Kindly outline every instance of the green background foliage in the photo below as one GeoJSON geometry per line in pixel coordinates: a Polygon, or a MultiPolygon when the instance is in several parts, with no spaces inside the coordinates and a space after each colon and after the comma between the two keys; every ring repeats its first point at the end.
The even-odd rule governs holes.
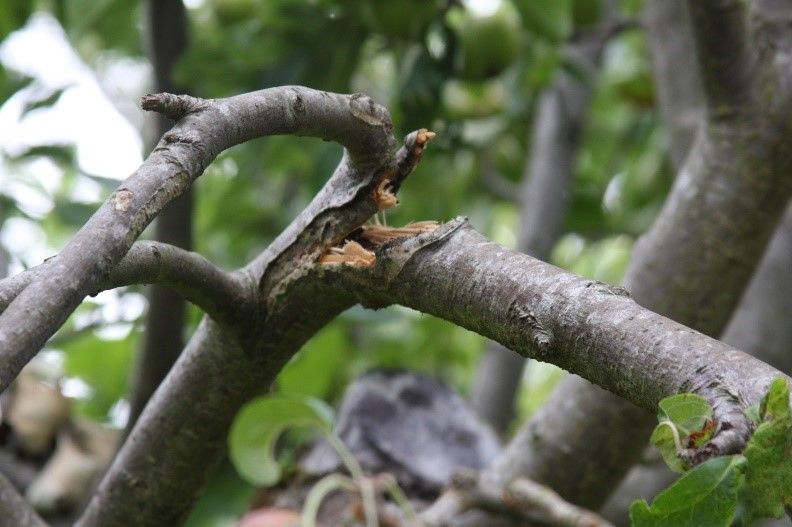
{"type": "MultiPolygon", "coordinates": [[[[487,157],[500,177],[517,184],[521,180],[531,143],[530,130],[539,94],[563,68],[573,72],[563,48],[576,33],[599,22],[601,0],[503,0],[496,14],[476,17],[461,7],[439,0],[207,0],[188,4],[190,47],[176,66],[175,82],[196,96],[221,97],[277,85],[298,84],[340,92],[364,91],[390,108],[399,136],[421,126],[438,132],[422,163],[400,191],[401,206],[386,215],[389,225],[466,215],[476,228],[508,247],[515,244],[519,205],[496,196],[482,177],[482,158],[487,157]]],[[[658,211],[672,178],[664,154],[667,139],[655,113],[646,45],[640,32],[628,31],[614,37],[606,49],[575,170],[564,234],[553,252],[552,262],[583,275],[617,284],[622,277],[635,237],[646,229],[658,211]]],[[[261,251],[289,223],[326,180],[341,156],[340,147],[319,141],[288,137],[254,141],[222,153],[196,185],[195,250],[227,269],[239,267],[261,251]]],[[[368,369],[378,367],[411,368],[436,375],[466,394],[486,340],[453,325],[401,307],[374,312],[354,307],[322,331],[284,368],[276,390],[337,402],[349,382],[368,369]]],[[[51,255],[66,241],[118,183],[103,174],[90,173],[80,163],[73,144],[32,144],[24,153],[3,153],[3,176],[0,180],[0,223],[22,222],[51,255]],[[52,162],[60,175],[56,185],[46,185],[33,173],[36,161],[52,162]],[[89,182],[98,189],[92,199],[74,199],[74,189],[89,182]],[[42,211],[32,211],[25,197],[32,194],[51,204],[42,211]]],[[[66,374],[91,388],[79,400],[78,408],[93,419],[111,420],[112,410],[124,397],[143,322],[140,311],[128,318],[99,303],[84,305],[48,348],[62,353],[66,374]],[[124,326],[111,337],[102,328],[107,325],[124,326]]],[[[64,27],[72,46],[97,78],[104,80],[109,64],[145,64],[144,13],[138,0],[44,0],[36,2],[4,2],[0,8],[0,38],[21,27],[32,9],[48,12],[64,27]]],[[[224,466],[191,519],[190,525],[232,525],[252,491],[224,466]],[[220,493],[238,498],[220,500],[220,493]]],[[[534,364],[519,403],[522,417],[536,409],[561,376],[554,368],[534,364]]],[[[16,71],[1,70],[0,95],[4,101],[35,81],[16,71]]],[[[45,111],[57,103],[59,93],[46,93],[29,111],[45,111]]],[[[14,246],[8,249],[17,268],[38,263],[14,246]]],[[[634,1],[621,4],[623,16],[634,16],[641,7],[634,1]]],[[[116,298],[137,297],[141,288],[126,288],[116,298]]],[[[191,307],[189,334],[201,315],[191,307]]],[[[145,122],[143,134],[151,134],[151,121],[145,122]]]]}

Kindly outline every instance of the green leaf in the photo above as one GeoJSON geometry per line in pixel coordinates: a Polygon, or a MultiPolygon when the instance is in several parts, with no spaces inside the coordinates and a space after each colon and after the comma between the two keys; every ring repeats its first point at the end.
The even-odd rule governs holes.
{"type": "Polygon", "coordinates": [[[745,458],[737,455],[714,458],[700,465],[687,473],[655,498],[651,506],[644,500],[634,501],[630,509],[630,516],[633,527],[714,527],[730,525],[737,509],[737,499],[745,464],[745,458]]]}
{"type": "Polygon", "coordinates": [[[784,513],[784,507],[792,505],[792,420],[789,403],[789,388],[785,379],[779,378],[774,380],[760,407],[762,422],[754,433],[746,448],[745,455],[748,460],[743,498],[746,506],[746,515],[748,519],[767,517],[780,518],[784,513]]]}
{"type": "Polygon", "coordinates": [[[678,394],[664,399],[658,404],[659,408],[658,417],[661,421],[666,420],[670,421],[676,425],[682,434],[688,436],[693,432],[701,430],[706,422],[712,415],[712,406],[702,397],[695,394],[678,394]]]}
{"type": "Polygon", "coordinates": [[[688,441],[692,433],[700,436],[697,442],[709,439],[708,433],[711,433],[706,425],[712,414],[712,409],[706,399],[694,394],[679,394],[663,399],[659,404],[658,418],[660,422],[655,428],[649,442],[657,447],[668,466],[676,472],[684,472],[688,467],[678,456],[679,449],[688,447],[688,441]],[[701,435],[702,430],[706,432],[705,435],[701,435]]]}
{"type": "Polygon", "coordinates": [[[661,421],[655,428],[650,438],[650,443],[657,448],[669,468],[675,472],[680,473],[685,472],[687,466],[678,455],[678,452],[681,441],[680,435],[674,424],[669,421],[661,421]]]}
{"type": "Polygon", "coordinates": [[[284,431],[290,428],[314,426],[329,434],[332,422],[332,410],[322,402],[314,399],[302,399],[284,396],[270,396],[256,399],[242,408],[235,418],[229,437],[229,449],[232,462],[241,476],[248,481],[257,485],[272,485],[280,479],[281,469],[274,455],[276,441],[284,431]]]}

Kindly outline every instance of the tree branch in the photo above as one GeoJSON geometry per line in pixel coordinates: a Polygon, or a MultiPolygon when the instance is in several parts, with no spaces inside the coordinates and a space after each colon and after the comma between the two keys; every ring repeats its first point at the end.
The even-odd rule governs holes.
{"type": "Polygon", "coordinates": [[[693,32],[696,43],[707,107],[711,117],[724,117],[733,116],[738,113],[742,114],[743,107],[750,97],[753,87],[753,60],[749,52],[747,29],[747,14],[743,0],[688,0],[688,5],[693,24],[693,32]]]}
{"type": "MultiPolygon", "coordinates": [[[[566,48],[566,54],[581,66],[580,70],[586,74],[584,80],[561,68],[552,85],[540,96],[535,119],[532,125],[532,142],[518,192],[511,192],[512,199],[517,199],[520,206],[519,230],[517,250],[546,261],[562,232],[567,211],[576,155],[585,121],[602,51],[609,37],[613,35],[612,13],[596,30],[579,35],[566,48]]],[[[513,418],[515,397],[522,378],[524,362],[519,356],[491,341],[476,371],[471,400],[478,413],[499,430],[504,430],[513,418]]],[[[486,182],[488,171],[485,163],[483,173],[486,182]]]]}
{"type": "MultiPolygon", "coordinates": [[[[766,252],[721,340],[727,344],[742,350],[788,374],[792,371],[792,327],[789,323],[788,315],[792,310],[792,277],[789,272],[792,267],[792,203],[787,208],[783,221],[776,231],[766,252]]],[[[635,499],[653,497],[679,476],[670,471],[660,457],[656,456],[654,463],[642,463],[635,468],[610,499],[603,513],[617,524],[629,523],[628,508],[635,499]]]]}
{"type": "Polygon", "coordinates": [[[459,218],[431,232],[389,243],[377,251],[377,265],[371,269],[345,269],[341,274],[362,304],[375,306],[397,303],[443,318],[499,342],[525,356],[552,363],[579,375],[649,411],[656,410],[658,402],[669,395],[690,392],[703,396],[713,405],[715,418],[720,424],[712,440],[697,453],[697,458],[739,452],[753,429],[742,411],[761,399],[774,378],[787,376],[748,355],[639,306],[623,289],[575,276],[536,259],[504,249],[475,232],[459,218]]]}
{"type": "MultiPolygon", "coordinates": [[[[137,241],[112,271],[109,277],[102,280],[90,294],[94,295],[103,290],[138,284],[157,284],[172,288],[214,318],[224,321],[232,321],[249,317],[255,301],[253,287],[247,283],[248,279],[244,273],[226,273],[199,254],[158,242],[137,241]]],[[[40,277],[51,272],[52,259],[38,266],[27,270],[13,277],[0,281],[0,314],[5,309],[13,298],[40,277]]]]}
{"type": "MultiPolygon", "coordinates": [[[[257,316],[251,324],[222,324],[206,317],[161,386],[154,395],[100,485],[78,526],[126,526],[132,516],[139,527],[178,524],[192,507],[212,471],[222,457],[228,428],[239,407],[252,397],[266,390],[282,367],[312,334],[343,310],[354,304],[354,298],[327,280],[323,265],[316,264],[332,246],[341,242],[383,206],[395,200],[393,193],[418,161],[431,133],[422,130],[409,135],[401,152],[393,156],[389,119],[385,110],[358,96],[352,96],[347,112],[368,126],[367,150],[347,151],[330,180],[292,224],[244,270],[257,284],[257,316]]],[[[347,122],[350,116],[336,117],[347,122]]]]}
{"type": "Polygon", "coordinates": [[[47,524],[39,517],[28,503],[17,491],[5,476],[0,473],[0,518],[2,518],[2,524],[17,527],[47,527],[47,524]]]}
{"type": "Polygon", "coordinates": [[[518,479],[506,485],[491,481],[484,481],[474,473],[463,471],[455,476],[451,484],[452,490],[446,493],[429,508],[422,512],[421,518],[428,526],[435,527],[451,525],[453,520],[460,514],[474,508],[478,508],[513,515],[525,521],[535,522],[552,527],[576,527],[584,525],[590,527],[613,527],[608,522],[596,514],[568,503],[550,489],[527,479],[518,479]]]}
{"type": "MultiPolygon", "coordinates": [[[[226,148],[256,137],[278,134],[292,134],[317,137],[338,142],[345,146],[349,166],[367,170],[381,167],[383,153],[392,147],[391,124],[386,112],[363,95],[336,95],[300,87],[280,87],[224,99],[208,100],[165,94],[145,96],[141,103],[145,109],[158,111],[180,121],[163,138],[144,164],[127,179],[86,223],[49,266],[49,271],[22,291],[0,317],[0,392],[6,388],[21,369],[65,320],[87,294],[91,292],[128,250],[135,239],[164,206],[183,191],[197,178],[216,155],[226,148]]],[[[344,190],[353,193],[365,187],[369,182],[356,181],[344,190]]]]}
{"type": "MultiPolygon", "coordinates": [[[[785,146],[792,135],[789,107],[792,99],[773,76],[756,76],[754,89],[768,96],[750,99],[741,109],[741,119],[724,119],[710,112],[696,144],[652,229],[637,243],[625,283],[638,303],[714,337],[721,333],[735,307],[792,192],[792,152],[785,146]]],[[[594,389],[585,381],[574,376],[564,379],[543,410],[533,417],[514,441],[521,440],[511,456],[504,455],[504,465],[513,477],[525,476],[550,486],[566,499],[591,509],[600,506],[631,465],[637,461],[642,450],[628,447],[635,437],[648,436],[654,421],[650,415],[638,416],[632,404],[594,389]],[[531,434],[531,430],[543,430],[547,437],[562,438],[553,446],[531,434]],[[558,419],[571,407],[576,408],[576,419],[558,419]],[[592,440],[591,426],[606,427],[592,440]],[[601,475],[595,483],[586,477],[587,473],[601,475]]],[[[775,66],[773,55],[765,53],[760,71],[772,70],[775,66]]],[[[752,33],[755,39],[763,38],[760,33],[752,33]]]]}
{"type": "Polygon", "coordinates": [[[136,242],[125,256],[112,271],[109,279],[103,281],[100,286],[103,290],[133,284],[156,284],[172,288],[216,320],[232,322],[241,318],[249,318],[255,301],[250,278],[243,273],[226,273],[202,256],[164,243],[149,241],[136,242]]]}
{"type": "MultiPolygon", "coordinates": [[[[184,329],[186,314],[185,299],[174,291],[167,288],[154,286],[146,292],[148,307],[145,317],[145,329],[133,368],[128,396],[130,408],[126,431],[130,430],[151,395],[162,381],[184,347],[184,329]]],[[[188,46],[188,23],[185,4],[182,0],[146,0],[145,7],[147,54],[154,70],[154,85],[157,92],[186,93],[183,89],[175,86],[172,80],[173,65],[188,46]]],[[[154,239],[188,250],[192,250],[192,219],[193,203],[192,188],[188,188],[162,211],[154,224],[154,239]]],[[[156,134],[150,147],[155,147],[157,142],[173,125],[165,116],[156,114],[154,118],[156,134]]]]}

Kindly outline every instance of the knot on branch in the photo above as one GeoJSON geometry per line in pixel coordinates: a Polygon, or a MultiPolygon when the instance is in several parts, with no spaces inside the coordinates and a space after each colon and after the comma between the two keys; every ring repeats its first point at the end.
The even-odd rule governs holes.
{"type": "Polygon", "coordinates": [[[156,112],[164,115],[170,119],[177,121],[189,113],[203,106],[203,100],[187,95],[178,95],[167,93],[159,93],[157,94],[148,94],[141,97],[140,105],[143,110],[156,112]]]}
{"type": "Polygon", "coordinates": [[[390,130],[392,125],[388,110],[384,107],[374,102],[372,98],[364,94],[356,93],[350,97],[350,106],[352,114],[358,119],[370,125],[380,127],[385,127],[390,130]]]}
{"type": "Polygon", "coordinates": [[[536,316],[533,311],[527,310],[518,305],[514,305],[517,316],[528,328],[530,339],[537,351],[537,353],[540,357],[546,355],[549,351],[553,341],[553,336],[552,331],[541,323],[536,316]]]}

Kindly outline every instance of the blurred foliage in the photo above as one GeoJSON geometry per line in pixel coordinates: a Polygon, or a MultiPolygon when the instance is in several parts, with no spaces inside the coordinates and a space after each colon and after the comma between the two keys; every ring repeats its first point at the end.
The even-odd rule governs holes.
{"type": "MultiPolygon", "coordinates": [[[[389,224],[466,215],[478,229],[504,245],[514,246],[519,210],[515,203],[496,198],[480,175],[484,154],[503,177],[517,184],[522,178],[538,96],[561,68],[574,71],[565,54],[565,45],[602,19],[605,0],[503,0],[460,2],[441,0],[191,0],[188,4],[191,45],[175,70],[176,82],[197,96],[220,97],[283,84],[299,84],[340,92],[365,91],[390,109],[399,136],[421,126],[438,132],[422,163],[401,191],[401,205],[386,216],[389,224]]],[[[646,229],[658,211],[673,177],[665,160],[666,139],[655,112],[646,44],[640,31],[627,31],[614,36],[605,52],[575,170],[565,234],[554,251],[552,262],[580,274],[613,283],[621,280],[635,237],[646,229]]],[[[195,249],[228,270],[243,265],[267,246],[322,186],[342,155],[339,146],[316,140],[286,137],[252,141],[221,154],[196,186],[195,249]]],[[[406,367],[436,374],[466,392],[486,340],[452,324],[400,307],[374,312],[355,307],[323,330],[286,366],[277,383],[279,390],[337,402],[349,381],[369,368],[406,367]]],[[[35,264],[61,247],[119,182],[82,170],[73,145],[39,144],[22,154],[4,154],[0,168],[0,223],[8,219],[0,237],[9,250],[16,270],[35,264]],[[40,174],[41,162],[58,175],[54,182],[40,174]],[[30,241],[8,240],[12,232],[29,232],[30,241]]],[[[31,7],[49,11],[59,20],[82,59],[106,87],[107,65],[127,60],[145,61],[143,3],[135,0],[40,0],[36,2],[8,1],[0,6],[0,37],[23,25],[31,7]]],[[[87,414],[102,420],[124,394],[139,331],[137,318],[122,321],[135,326],[121,338],[109,339],[104,331],[75,331],[77,314],[55,348],[64,352],[67,375],[82,379],[92,391],[78,406],[87,414]]],[[[252,491],[225,467],[190,520],[190,526],[230,525],[252,491]]],[[[523,415],[535,410],[561,375],[558,371],[538,369],[520,402],[523,415]]],[[[4,69],[0,73],[0,96],[4,102],[35,80],[4,69]]],[[[32,102],[29,111],[46,111],[58,100],[58,92],[32,102]]],[[[638,16],[641,0],[619,2],[622,16],[638,16]]],[[[200,315],[194,308],[190,320],[196,324],[200,315]]],[[[99,323],[119,322],[103,315],[99,323]]],[[[102,310],[96,304],[80,310],[102,310]]]]}

